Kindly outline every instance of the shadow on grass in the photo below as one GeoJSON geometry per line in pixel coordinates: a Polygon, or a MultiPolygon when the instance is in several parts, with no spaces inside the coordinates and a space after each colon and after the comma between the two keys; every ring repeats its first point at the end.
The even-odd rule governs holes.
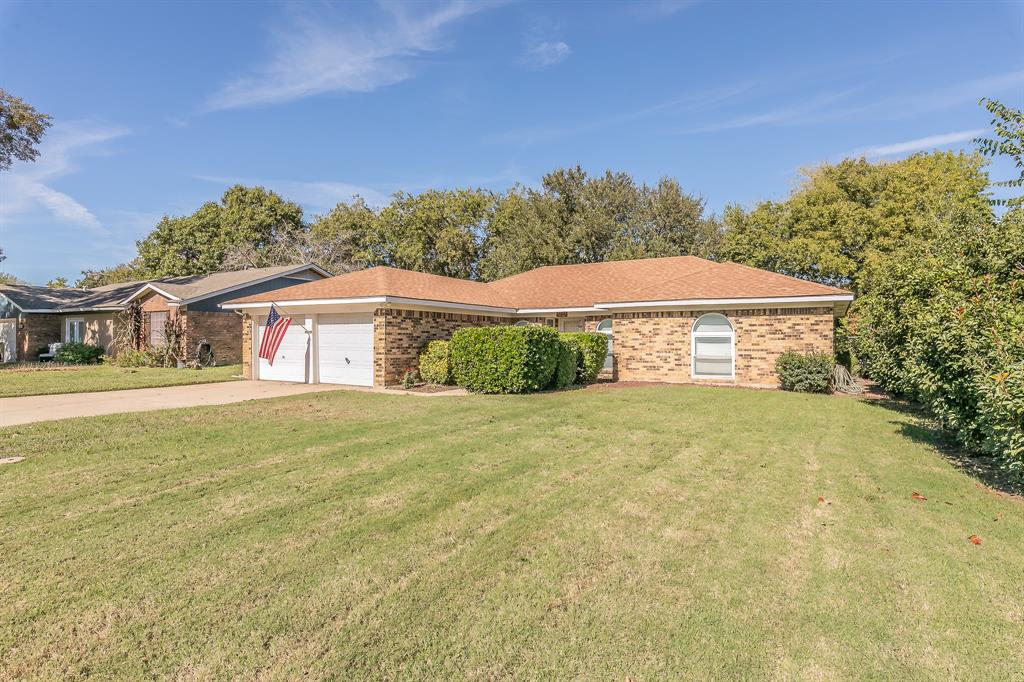
{"type": "Polygon", "coordinates": [[[1024,479],[1008,474],[993,457],[969,452],[942,430],[921,405],[902,399],[890,397],[883,399],[864,401],[873,407],[885,409],[910,418],[910,420],[894,420],[889,422],[898,426],[903,436],[909,439],[929,446],[957,468],[983,484],[997,491],[1024,498],[1024,479]]]}

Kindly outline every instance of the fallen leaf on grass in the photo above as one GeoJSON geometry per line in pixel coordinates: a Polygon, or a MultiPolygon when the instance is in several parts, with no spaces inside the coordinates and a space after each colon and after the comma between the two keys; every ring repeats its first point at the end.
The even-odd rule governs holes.
{"type": "Polygon", "coordinates": [[[968,539],[972,544],[976,545],[980,545],[982,541],[980,537],[976,535],[971,535],[968,539]]]}
{"type": "Polygon", "coordinates": [[[913,493],[912,491],[911,499],[918,501],[926,501],[927,499],[926,497],[922,495],[915,491],[913,493]]]}

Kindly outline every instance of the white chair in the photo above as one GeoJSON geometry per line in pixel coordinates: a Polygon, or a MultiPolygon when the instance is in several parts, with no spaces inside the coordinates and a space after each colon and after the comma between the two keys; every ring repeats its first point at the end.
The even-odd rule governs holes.
{"type": "Polygon", "coordinates": [[[48,344],[48,352],[39,355],[39,361],[52,361],[63,344],[59,342],[55,343],[48,344]]]}

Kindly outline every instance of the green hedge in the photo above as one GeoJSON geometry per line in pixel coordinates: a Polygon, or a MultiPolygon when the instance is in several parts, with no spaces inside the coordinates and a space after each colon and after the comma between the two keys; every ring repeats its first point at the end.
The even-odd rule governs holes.
{"type": "Polygon", "coordinates": [[[75,342],[70,342],[62,345],[55,355],[54,361],[70,364],[91,364],[99,361],[105,353],[104,349],[95,345],[75,342]]]}
{"type": "Polygon", "coordinates": [[[556,389],[562,389],[574,384],[577,378],[578,358],[579,354],[575,347],[560,335],[559,342],[559,352],[557,364],[549,388],[556,389]]]}
{"type": "Polygon", "coordinates": [[[451,369],[455,383],[471,391],[483,393],[524,393],[544,389],[550,384],[558,362],[561,348],[557,331],[549,327],[535,326],[516,327],[512,326],[495,326],[478,328],[463,328],[455,331],[449,345],[451,369]]]}
{"type": "Polygon", "coordinates": [[[419,354],[419,372],[422,380],[428,383],[447,385],[452,383],[452,379],[450,359],[450,343],[446,340],[432,340],[425,344],[419,354]]]}
{"type": "Polygon", "coordinates": [[[574,350],[577,355],[577,373],[576,382],[582,384],[589,384],[595,382],[604,365],[608,344],[608,338],[605,334],[590,332],[567,332],[560,335],[574,350]]]}
{"type": "Polygon", "coordinates": [[[835,365],[834,357],[826,353],[811,353],[803,354],[790,351],[779,356],[775,365],[777,374],[783,389],[788,391],[822,393],[830,393],[830,378],[835,365]]]}

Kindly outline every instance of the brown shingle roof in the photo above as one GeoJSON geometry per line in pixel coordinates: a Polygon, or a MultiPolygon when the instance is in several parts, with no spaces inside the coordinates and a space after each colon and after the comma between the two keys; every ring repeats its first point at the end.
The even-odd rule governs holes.
{"type": "Polygon", "coordinates": [[[778,297],[850,294],[844,290],[732,263],[718,263],[691,256],[542,267],[490,283],[482,283],[385,267],[376,267],[323,280],[238,299],[232,303],[337,299],[385,296],[519,309],[589,307],[599,303],[778,297]]]}

